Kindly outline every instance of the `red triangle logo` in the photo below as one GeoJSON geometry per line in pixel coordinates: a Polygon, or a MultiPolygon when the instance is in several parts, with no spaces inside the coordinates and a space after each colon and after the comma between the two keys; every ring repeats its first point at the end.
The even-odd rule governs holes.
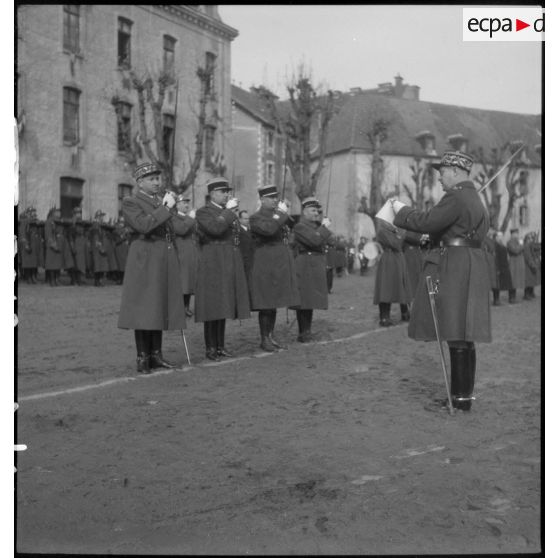
{"type": "Polygon", "coordinates": [[[525,22],[521,20],[516,18],[516,31],[519,31],[526,28],[526,27],[530,27],[530,24],[526,23],[525,22]]]}

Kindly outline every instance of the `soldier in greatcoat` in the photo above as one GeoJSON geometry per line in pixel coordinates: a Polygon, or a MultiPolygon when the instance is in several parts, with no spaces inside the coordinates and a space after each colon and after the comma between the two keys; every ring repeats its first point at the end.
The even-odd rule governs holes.
{"type": "Polygon", "coordinates": [[[103,246],[107,259],[107,278],[115,282],[118,282],[118,271],[119,267],[116,255],[116,251],[114,233],[114,225],[110,222],[108,223],[102,223],[101,226],[103,235],[103,246]]]}
{"type": "Polygon", "coordinates": [[[101,210],[97,210],[94,216],[94,221],[89,232],[90,248],[92,255],[92,260],[94,279],[94,286],[103,286],[104,284],[102,280],[104,275],[109,271],[109,265],[106,244],[106,231],[103,225],[104,216],[107,215],[101,210]]]}
{"type": "Polygon", "coordinates": [[[73,213],[73,222],[71,230],[71,243],[74,260],[74,271],[73,282],[77,285],[83,285],[85,276],[87,270],[88,246],[86,228],[86,224],[83,220],[81,207],[75,207],[73,213]]]}
{"type": "Polygon", "coordinates": [[[437,288],[435,301],[439,322],[440,339],[448,342],[451,364],[451,394],[457,408],[466,411],[471,410],[476,364],[475,342],[491,342],[490,303],[490,280],[485,254],[481,246],[489,227],[489,216],[475,187],[468,178],[474,160],[464,152],[445,152],[440,163],[432,165],[440,172],[440,181],[445,192],[440,201],[429,211],[421,212],[393,200],[395,215],[394,225],[407,230],[429,234],[434,247],[426,255],[422,278],[413,304],[408,336],[417,340],[429,341],[437,340],[425,277],[430,275],[437,288]]]}
{"type": "Polygon", "coordinates": [[[250,228],[254,242],[254,253],[249,282],[251,299],[251,309],[258,312],[261,341],[261,347],[264,351],[271,352],[284,348],[274,337],[274,330],[278,308],[298,306],[300,301],[294,259],[289,244],[289,225],[288,205],[283,201],[278,201],[279,193],[274,185],[266,185],[258,190],[261,206],[257,212],[250,216],[250,228]]]}
{"type": "Polygon", "coordinates": [[[328,309],[328,293],[326,275],[326,264],[325,247],[332,236],[332,232],[327,228],[332,225],[330,219],[324,216],[320,223],[319,202],[315,197],[307,197],[302,202],[302,214],[299,221],[293,228],[293,249],[300,299],[300,304],[295,307],[296,311],[299,333],[297,340],[303,343],[313,341],[312,330],[313,309],[328,309]]]}
{"type": "Polygon", "coordinates": [[[400,303],[401,321],[409,321],[410,317],[408,306],[412,299],[410,284],[405,257],[402,250],[406,231],[401,231],[392,225],[381,219],[376,219],[376,239],[382,248],[382,253],[379,259],[376,274],[373,303],[379,305],[381,327],[386,327],[394,325],[390,317],[391,303],[400,303]]]}
{"type": "Polygon", "coordinates": [[[182,301],[180,270],[174,234],[184,232],[185,226],[174,212],[175,196],[169,192],[161,199],[156,195],[160,182],[160,169],[154,163],[143,163],[135,168],[134,177],[138,185],[138,191],[132,196],[123,199],[122,212],[127,226],[133,231],[124,276],[118,328],[134,330],[137,353],[137,371],[146,375],[154,368],[174,368],[173,364],[162,358],[162,330],[184,329],[186,324],[182,301]]]}
{"type": "Polygon", "coordinates": [[[197,250],[198,252],[197,241],[195,235],[195,210],[190,209],[190,199],[187,194],[183,193],[178,196],[176,205],[178,218],[183,221],[186,229],[184,233],[177,234],[176,241],[181,273],[181,280],[184,306],[185,312],[187,317],[192,317],[193,313],[190,309],[190,304],[191,296],[195,293],[198,259],[197,250]]]}
{"type": "Polygon", "coordinates": [[[494,237],[496,232],[491,228],[490,228],[483,242],[483,247],[487,261],[490,279],[492,294],[493,292],[493,305],[497,306],[501,305],[499,297],[498,275],[496,265],[496,243],[494,237]]]}
{"type": "Polygon", "coordinates": [[[231,189],[227,180],[221,176],[207,181],[208,203],[196,211],[196,217],[198,240],[200,246],[198,272],[195,293],[196,300],[195,309],[195,322],[204,322],[204,334],[207,359],[218,360],[232,355],[224,346],[226,319],[245,319],[250,317],[249,296],[246,278],[239,246],[239,224],[238,217],[234,210],[238,208],[238,200],[234,198],[229,199],[231,189]]]}
{"type": "Polygon", "coordinates": [[[51,208],[48,212],[44,230],[45,240],[45,270],[46,280],[50,286],[59,286],[59,281],[60,271],[63,267],[64,235],[64,229],[60,219],[60,210],[56,208],[51,208]]]}
{"type": "Polygon", "coordinates": [[[18,252],[21,259],[21,266],[23,274],[23,278],[27,283],[36,284],[37,269],[39,266],[39,258],[40,242],[38,225],[34,208],[29,207],[25,211],[19,223],[19,234],[18,239],[19,241],[18,252]]]}
{"type": "Polygon", "coordinates": [[[495,296],[499,302],[499,292],[502,290],[508,290],[508,303],[514,303],[517,301],[512,297],[513,286],[509,262],[508,251],[503,239],[503,233],[499,230],[495,235],[495,259],[498,282],[498,292],[495,296]]]}
{"type": "Polygon", "coordinates": [[[510,230],[510,239],[508,240],[507,247],[512,284],[513,287],[510,293],[510,303],[515,303],[517,300],[517,290],[520,290],[524,288],[525,273],[524,254],[523,256],[524,247],[519,237],[519,230],[515,228],[510,230]]]}
{"type": "MultiPolygon", "coordinates": [[[[238,213],[240,226],[238,231],[239,233],[239,245],[248,284],[250,280],[251,270],[253,264],[254,252],[254,241],[250,229],[250,218],[246,210],[240,210],[238,213]]],[[[248,285],[250,291],[250,285],[248,285]]]]}
{"type": "Polygon", "coordinates": [[[537,248],[537,234],[534,232],[530,232],[524,237],[524,243],[525,277],[525,281],[524,300],[530,300],[535,298],[534,287],[540,284],[540,267],[541,263],[540,258],[540,254],[537,248]]]}

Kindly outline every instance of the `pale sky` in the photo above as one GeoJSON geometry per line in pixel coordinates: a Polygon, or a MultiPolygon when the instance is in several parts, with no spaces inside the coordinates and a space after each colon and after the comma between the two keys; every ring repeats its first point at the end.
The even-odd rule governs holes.
{"type": "Polygon", "coordinates": [[[462,37],[462,6],[308,5],[304,6],[274,5],[219,5],[219,12],[223,22],[238,30],[239,35],[232,43],[232,78],[234,83],[246,89],[253,85],[264,84],[284,98],[285,92],[281,88],[286,76],[302,61],[311,68],[315,82],[326,84],[329,88],[347,91],[352,87],[373,88],[382,82],[392,82],[395,75],[400,74],[406,83],[420,86],[420,100],[472,107],[532,114],[541,113],[542,69],[542,55],[541,42],[463,42],[462,37]]]}

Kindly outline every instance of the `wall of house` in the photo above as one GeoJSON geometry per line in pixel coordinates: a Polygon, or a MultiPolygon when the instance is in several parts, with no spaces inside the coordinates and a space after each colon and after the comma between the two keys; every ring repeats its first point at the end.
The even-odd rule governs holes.
{"type": "MultiPolygon", "coordinates": [[[[119,153],[117,147],[117,121],[111,98],[115,95],[132,103],[132,128],[134,136],[138,131],[137,100],[136,93],[126,82],[127,72],[117,69],[117,38],[118,16],[125,17],[133,22],[131,48],[132,67],[140,76],[146,71],[155,72],[162,66],[164,33],[177,39],[175,51],[175,66],[179,84],[179,100],[176,124],[175,173],[179,180],[186,175],[194,151],[193,138],[196,127],[195,111],[199,100],[200,85],[195,73],[198,65],[205,66],[205,52],[210,51],[218,55],[215,77],[217,100],[214,106],[222,119],[216,138],[216,149],[225,154],[226,165],[230,169],[230,39],[181,19],[164,9],[153,6],[123,5],[81,5],[80,24],[81,54],[76,56],[63,51],[63,5],[26,5],[18,7],[18,70],[19,74],[18,111],[25,113],[25,127],[19,138],[20,174],[20,206],[35,205],[40,218],[45,218],[49,207],[60,204],[60,178],[66,176],[84,180],[83,205],[85,219],[91,217],[98,208],[104,210],[108,217],[116,217],[118,208],[117,187],[119,183],[134,184],[131,173],[136,163],[119,153]],[[80,90],[80,141],[78,146],[63,145],[63,86],[71,86],[80,90]]],[[[196,206],[204,194],[204,184],[209,174],[201,171],[196,187],[196,206]]],[[[174,114],[174,100],[167,97],[163,111],[174,114]]]]}

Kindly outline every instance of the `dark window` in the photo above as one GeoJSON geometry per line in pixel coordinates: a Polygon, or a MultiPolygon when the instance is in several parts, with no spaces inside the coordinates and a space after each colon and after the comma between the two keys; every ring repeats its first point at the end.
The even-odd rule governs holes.
{"type": "Polygon", "coordinates": [[[63,48],[68,51],[74,53],[79,53],[80,50],[79,45],[79,29],[80,5],[64,5],[63,37],[63,48]]]}
{"type": "Polygon", "coordinates": [[[206,94],[213,96],[215,93],[215,75],[216,59],[216,55],[210,52],[206,52],[206,71],[208,75],[208,80],[206,84],[206,94]]]}
{"type": "Polygon", "coordinates": [[[519,209],[519,222],[521,226],[525,227],[529,225],[529,209],[527,205],[521,205],[519,209]]]}
{"type": "Polygon", "coordinates": [[[271,185],[274,181],[274,163],[272,162],[267,162],[266,165],[266,183],[271,185]]]}
{"type": "Polygon", "coordinates": [[[212,161],[214,152],[215,133],[216,131],[215,127],[211,126],[206,126],[205,131],[205,167],[211,167],[213,163],[212,161]]]}
{"type": "Polygon", "coordinates": [[[174,69],[175,49],[176,39],[168,35],[164,35],[163,40],[163,67],[165,72],[172,72],[174,69]]]}
{"type": "Polygon", "coordinates": [[[61,218],[71,218],[73,215],[73,208],[81,205],[83,198],[83,180],[69,177],[60,177],[60,198],[61,218]]]}
{"type": "Polygon", "coordinates": [[[133,191],[133,186],[126,184],[118,184],[118,215],[120,216],[122,213],[122,200],[126,197],[131,196],[133,191]]]}
{"type": "Polygon", "coordinates": [[[116,105],[117,121],[117,125],[118,129],[117,134],[118,151],[130,151],[132,138],[131,127],[131,114],[132,106],[129,104],[124,102],[120,102],[116,105]]]}
{"type": "Polygon", "coordinates": [[[63,142],[71,144],[75,144],[79,142],[79,101],[80,91],[69,87],[63,87],[63,142]]]}
{"type": "Polygon", "coordinates": [[[272,131],[268,131],[267,134],[267,148],[268,152],[272,152],[274,148],[274,134],[272,131]]]}
{"type": "Polygon", "coordinates": [[[163,151],[165,155],[166,160],[170,162],[172,153],[173,145],[173,140],[175,125],[175,118],[173,115],[163,114],[163,128],[162,132],[163,138],[163,151]]]}
{"type": "Polygon", "coordinates": [[[118,67],[125,69],[131,69],[131,34],[132,22],[124,18],[118,17],[118,67]]]}

